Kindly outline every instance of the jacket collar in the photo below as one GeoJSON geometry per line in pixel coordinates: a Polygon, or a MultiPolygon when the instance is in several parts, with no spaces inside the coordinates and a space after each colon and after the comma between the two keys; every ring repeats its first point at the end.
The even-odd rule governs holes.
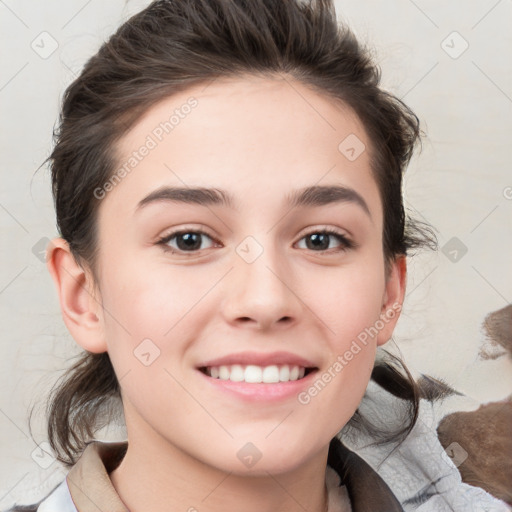
{"type": "Polygon", "coordinates": [[[341,484],[346,486],[350,499],[353,512],[403,512],[403,508],[388,486],[375,470],[358,455],[346,447],[336,436],[331,441],[328,456],[328,463],[340,476],[341,484]]]}
{"type": "MultiPolygon", "coordinates": [[[[77,509],[81,512],[95,512],[99,510],[113,512],[129,512],[120,499],[112,484],[108,474],[118,466],[125,455],[128,447],[128,442],[108,442],[92,441],[87,446],[80,458],[69,472],[66,478],[70,494],[77,509]]],[[[403,512],[402,507],[387,485],[377,473],[360,457],[346,447],[335,436],[330,444],[328,458],[328,465],[335,470],[340,478],[340,485],[345,485],[349,495],[353,512],[403,512]]]]}

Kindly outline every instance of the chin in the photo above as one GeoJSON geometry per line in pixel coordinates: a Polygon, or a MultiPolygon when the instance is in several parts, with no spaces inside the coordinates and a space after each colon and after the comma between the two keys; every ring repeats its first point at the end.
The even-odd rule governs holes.
{"type": "Polygon", "coordinates": [[[240,476],[268,476],[268,474],[281,474],[293,471],[306,462],[312,455],[303,444],[301,446],[302,450],[298,449],[291,443],[286,445],[286,439],[280,439],[273,443],[269,442],[269,440],[258,442],[245,441],[240,443],[235,443],[236,446],[233,458],[232,453],[222,453],[213,461],[215,466],[222,471],[231,473],[240,476]]]}

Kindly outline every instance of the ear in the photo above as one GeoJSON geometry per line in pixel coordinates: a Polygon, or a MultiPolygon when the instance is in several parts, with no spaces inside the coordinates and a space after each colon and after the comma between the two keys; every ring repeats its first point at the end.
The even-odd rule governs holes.
{"type": "Polygon", "coordinates": [[[379,331],[377,337],[377,346],[385,344],[391,337],[401,312],[405,294],[407,265],[406,264],[406,256],[398,256],[391,264],[387,277],[380,316],[380,320],[384,325],[379,331]]]}
{"type": "Polygon", "coordinates": [[[79,345],[89,352],[100,353],[107,350],[103,328],[101,298],[91,272],[82,268],[76,261],[70,250],[68,243],[62,238],[55,238],[47,245],[46,258],[47,267],[53,279],[58,293],[63,320],[72,336],[79,345]]]}

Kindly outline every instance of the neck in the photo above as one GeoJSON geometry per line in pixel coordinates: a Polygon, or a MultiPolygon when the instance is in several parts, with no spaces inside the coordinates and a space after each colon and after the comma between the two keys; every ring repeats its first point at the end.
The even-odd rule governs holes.
{"type": "Polygon", "coordinates": [[[145,433],[144,437],[129,438],[128,448],[125,457],[117,468],[110,473],[112,483],[123,502],[131,512],[180,510],[192,512],[227,512],[243,510],[247,512],[323,512],[327,510],[326,470],[328,447],[291,471],[270,473],[266,471],[261,475],[242,475],[223,471],[193,457],[159,437],[156,433],[152,436],[145,433]]]}

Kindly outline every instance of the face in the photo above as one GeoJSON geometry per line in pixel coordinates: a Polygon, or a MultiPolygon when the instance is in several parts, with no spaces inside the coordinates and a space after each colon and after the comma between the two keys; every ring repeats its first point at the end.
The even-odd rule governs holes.
{"type": "Polygon", "coordinates": [[[377,345],[388,340],[398,314],[384,269],[382,246],[383,217],[378,188],[371,172],[368,150],[371,143],[353,111],[289,79],[244,77],[191,88],[154,105],[122,140],[117,149],[121,179],[108,184],[98,212],[100,250],[98,264],[101,332],[121,386],[129,439],[147,440],[177,449],[204,463],[235,473],[248,470],[246,455],[260,458],[251,471],[283,471],[298,465],[322,450],[353,415],[369,382],[377,345]],[[270,382],[245,382],[264,378],[270,382]]]}

